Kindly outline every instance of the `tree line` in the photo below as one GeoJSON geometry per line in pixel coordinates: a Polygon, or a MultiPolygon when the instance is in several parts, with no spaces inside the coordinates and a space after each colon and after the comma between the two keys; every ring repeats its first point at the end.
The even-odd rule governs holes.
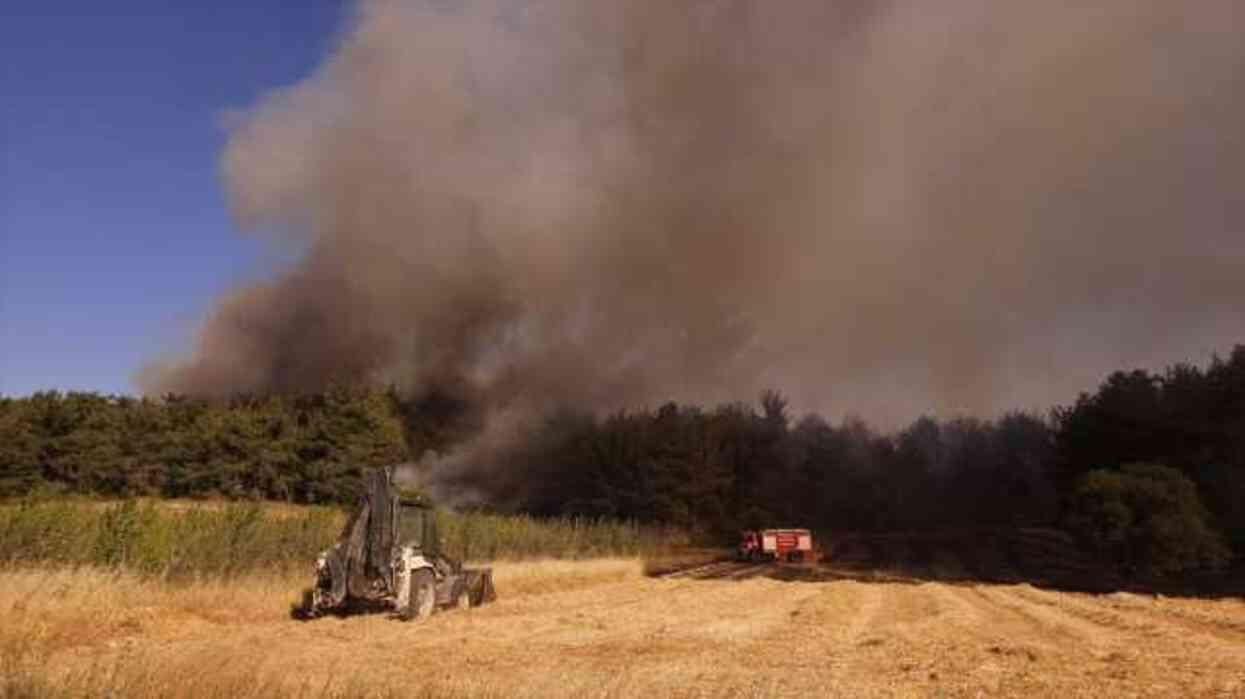
{"type": "MultiPolygon", "coordinates": [[[[924,416],[899,432],[884,435],[856,418],[834,425],[816,414],[793,421],[781,394],[763,394],[758,408],[740,402],[706,410],[696,406],[665,405],[658,409],[615,414],[596,421],[590,416],[558,416],[544,426],[554,437],[534,440],[524,468],[515,471],[523,510],[553,514],[622,515],[727,533],[740,529],[784,524],[828,530],[893,530],[1050,522],[1058,515],[1058,501],[1050,473],[1056,437],[1047,420],[1018,412],[993,421],[963,418],[941,421],[924,416]]],[[[493,487],[509,487],[505,481],[492,481],[493,487]]]]}
{"type": "MultiPolygon", "coordinates": [[[[1044,415],[1015,412],[993,419],[923,417],[889,434],[851,417],[836,424],[818,415],[793,416],[782,394],[768,391],[756,402],[709,407],[673,404],[600,416],[571,411],[558,412],[533,429],[505,463],[464,469],[463,488],[481,494],[484,507],[548,516],[594,516],[673,524],[722,540],[740,528],[787,524],[827,530],[881,530],[1060,525],[1074,529],[1105,554],[1127,563],[1163,559],[1171,569],[1225,561],[1224,543],[1245,552],[1245,346],[1238,346],[1225,358],[1216,357],[1205,368],[1181,363],[1157,372],[1114,372],[1096,389],[1044,415]]],[[[20,496],[40,489],[93,494],[270,499],[308,503],[353,502],[362,468],[415,460],[426,448],[444,449],[471,433],[470,410],[446,394],[404,398],[394,390],[339,390],[316,395],[247,397],[214,402],[171,396],[157,399],[46,392],[23,398],[0,398],[0,496],[20,496]]]]}
{"type": "Polygon", "coordinates": [[[364,468],[403,461],[408,453],[403,427],[389,395],[383,392],[338,390],[316,395],[292,397],[238,397],[228,401],[208,401],[172,396],[156,399],[82,393],[39,392],[25,398],[0,398],[0,496],[22,496],[36,491],[111,496],[220,497],[235,499],[268,499],[302,503],[354,502],[364,468]]]}

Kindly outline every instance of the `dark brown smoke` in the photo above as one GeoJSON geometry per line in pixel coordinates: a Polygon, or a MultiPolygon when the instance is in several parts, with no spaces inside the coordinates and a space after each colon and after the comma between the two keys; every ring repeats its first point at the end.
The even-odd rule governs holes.
{"type": "Polygon", "coordinates": [[[750,399],[766,386],[786,391],[797,407],[839,415],[848,410],[888,425],[923,412],[983,414],[1066,402],[1115,367],[1200,359],[1242,340],[1245,311],[1245,41],[1245,11],[1237,0],[1001,3],[988,0],[582,1],[578,0],[374,2],[364,2],[338,47],[308,80],[265,97],[235,129],[223,157],[224,180],[241,228],[275,236],[301,249],[301,261],[272,281],[233,292],[205,319],[191,354],[152,366],[139,379],[144,390],[201,393],[314,390],[333,383],[393,383],[415,392],[433,385],[468,386],[488,425],[477,446],[502,444],[517,425],[557,404],[600,410],[675,400],[750,399]]]}

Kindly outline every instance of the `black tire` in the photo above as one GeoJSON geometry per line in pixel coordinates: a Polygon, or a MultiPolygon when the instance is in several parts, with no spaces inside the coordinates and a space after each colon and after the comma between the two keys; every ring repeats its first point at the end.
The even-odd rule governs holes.
{"type": "Polygon", "coordinates": [[[409,578],[409,591],[408,602],[405,608],[401,610],[400,615],[404,621],[421,621],[428,618],[433,613],[436,601],[435,577],[431,569],[422,568],[412,572],[409,578]]]}

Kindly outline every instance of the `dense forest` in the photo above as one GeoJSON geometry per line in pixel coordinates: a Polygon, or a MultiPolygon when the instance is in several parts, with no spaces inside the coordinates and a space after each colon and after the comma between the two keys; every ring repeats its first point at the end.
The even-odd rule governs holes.
{"type": "MultiPolygon", "coordinates": [[[[1245,553],[1245,345],[1203,367],[1179,364],[1158,373],[1134,371],[1112,373],[1098,389],[1044,415],[1010,413],[993,420],[920,418],[902,430],[884,434],[856,418],[832,423],[817,415],[794,417],[781,393],[767,391],[757,402],[705,407],[675,404],[603,416],[566,412],[547,417],[501,465],[464,470],[460,486],[481,496],[481,506],[541,515],[578,515],[671,523],[718,539],[741,527],[785,523],[839,531],[1058,525],[1070,527],[1122,562],[1165,560],[1159,567],[1173,570],[1223,563],[1229,547],[1245,553]]],[[[218,402],[171,396],[156,399],[45,392],[22,398],[0,398],[0,497],[59,492],[113,496],[219,497],[315,503],[353,502],[362,468],[416,460],[425,449],[445,449],[471,433],[452,400],[426,395],[411,401],[394,390],[342,390],[317,395],[244,397],[218,402]]]]}
{"type": "Polygon", "coordinates": [[[396,415],[392,398],[387,393],[335,391],[319,395],[295,397],[236,398],[223,403],[183,398],[141,399],[84,393],[41,392],[22,399],[0,398],[0,496],[22,495],[34,491],[116,496],[215,497],[282,500],[302,503],[353,502],[363,468],[403,461],[408,455],[403,428],[396,415]]]}

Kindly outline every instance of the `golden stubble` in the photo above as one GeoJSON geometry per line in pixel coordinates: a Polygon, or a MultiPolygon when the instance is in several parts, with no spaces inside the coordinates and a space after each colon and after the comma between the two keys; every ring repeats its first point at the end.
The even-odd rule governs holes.
{"type": "Polygon", "coordinates": [[[90,570],[11,570],[0,573],[1,639],[8,689],[25,687],[34,695],[121,693],[128,696],[620,696],[1230,696],[1245,691],[1245,605],[1239,600],[1212,601],[1118,594],[1097,596],[1041,590],[1030,586],[821,578],[815,581],[786,581],[759,576],[710,580],[646,577],[639,559],[607,559],[587,561],[536,561],[495,565],[499,601],[479,609],[438,614],[422,625],[403,624],[384,615],[293,621],[287,611],[305,580],[296,576],[176,585],[90,570]]]}

